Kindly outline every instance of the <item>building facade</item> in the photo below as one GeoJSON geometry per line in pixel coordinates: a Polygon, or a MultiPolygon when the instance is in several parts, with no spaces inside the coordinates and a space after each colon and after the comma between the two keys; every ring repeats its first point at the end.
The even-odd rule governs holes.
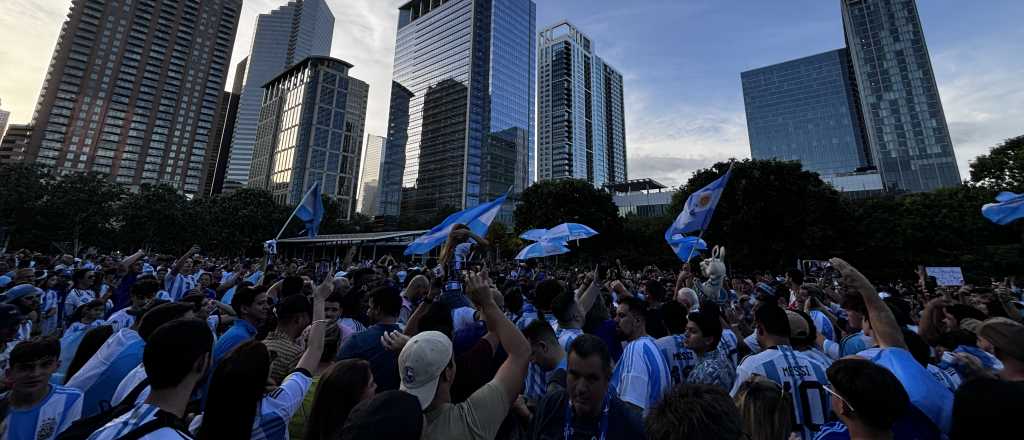
{"type": "Polygon", "coordinates": [[[887,189],[915,192],[960,185],[961,179],[915,0],[842,0],[842,13],[846,38],[858,84],[867,134],[874,159],[887,189]]]}
{"type": "Polygon", "coordinates": [[[671,189],[652,179],[637,179],[607,184],[603,188],[611,193],[613,201],[617,207],[622,217],[633,216],[648,218],[655,217],[660,217],[668,214],[674,194],[679,190],[671,189]]]}
{"type": "Polygon", "coordinates": [[[372,218],[376,216],[380,210],[380,203],[379,196],[381,188],[381,177],[382,159],[386,154],[387,138],[370,134],[366,139],[364,156],[360,181],[360,186],[359,212],[372,218]]]}
{"type": "Polygon", "coordinates": [[[91,0],[73,0],[67,19],[63,25],[33,117],[33,130],[26,159],[53,167],[60,173],[92,171],[109,174],[115,182],[131,186],[147,183],[168,184],[188,194],[199,193],[202,187],[204,160],[225,83],[242,0],[217,0],[198,2],[182,2],[167,0],[141,0],[121,4],[91,0]]]}
{"type": "Polygon", "coordinates": [[[7,129],[6,133],[0,143],[0,164],[10,164],[19,163],[25,161],[29,143],[32,133],[32,125],[11,124],[7,129]]]}
{"type": "Polygon", "coordinates": [[[269,13],[258,16],[245,68],[241,70],[242,89],[232,135],[224,184],[225,190],[237,189],[247,181],[258,129],[264,90],[263,85],[287,68],[310,56],[330,56],[335,19],[325,0],[294,0],[269,13]]]}
{"type": "Polygon", "coordinates": [[[754,159],[800,160],[805,169],[827,176],[849,172],[872,165],[861,115],[857,87],[850,62],[848,49],[839,49],[741,73],[751,153],[754,159]]]}
{"type": "Polygon", "coordinates": [[[6,111],[2,109],[2,102],[0,102],[0,140],[2,140],[4,136],[9,122],[10,116],[10,112],[6,111]]]}
{"type": "Polygon", "coordinates": [[[627,180],[624,111],[623,81],[622,75],[596,55],[592,40],[570,23],[562,21],[540,32],[538,74],[538,179],[543,180],[567,178],[584,179],[598,187],[627,180]]]}
{"type": "Polygon", "coordinates": [[[291,206],[299,203],[306,191],[316,182],[321,182],[321,193],[335,199],[341,206],[340,218],[348,220],[355,211],[356,190],[369,87],[366,83],[348,76],[351,64],[330,57],[308,57],[281,73],[266,84],[252,165],[247,186],[270,191],[277,202],[291,206]]]}
{"type": "MultiPolygon", "coordinates": [[[[535,55],[536,4],[531,0],[414,0],[400,7],[393,80],[400,89],[393,87],[381,214],[394,215],[396,206],[402,216],[428,216],[446,208],[464,209],[493,199],[511,189],[514,194],[522,191],[531,181],[530,167],[534,134],[535,55]],[[397,189],[388,185],[400,160],[402,170],[401,187],[397,189]]],[[[502,216],[510,219],[511,207],[502,216]]]]}
{"type": "Polygon", "coordinates": [[[223,175],[224,169],[219,167],[219,161],[226,130],[229,141],[234,124],[234,119],[237,114],[238,100],[239,96],[229,91],[224,91],[210,140],[210,144],[206,153],[204,169],[205,177],[202,193],[209,195],[221,193],[223,186],[223,175]],[[221,178],[218,181],[218,173],[221,178]]]}

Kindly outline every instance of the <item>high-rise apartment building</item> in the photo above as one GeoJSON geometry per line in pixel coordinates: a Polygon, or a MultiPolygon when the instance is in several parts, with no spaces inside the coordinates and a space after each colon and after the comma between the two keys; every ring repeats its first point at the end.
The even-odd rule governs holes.
{"type": "Polygon", "coordinates": [[[25,161],[26,154],[28,150],[28,146],[32,133],[32,125],[11,124],[8,128],[2,140],[0,140],[0,164],[12,164],[25,161]]]}
{"type": "MultiPolygon", "coordinates": [[[[403,216],[425,216],[446,208],[464,209],[495,198],[509,190],[518,193],[530,183],[534,130],[536,6],[532,0],[414,0],[400,7],[393,80],[402,88],[392,93],[386,168],[401,160],[403,170],[400,190],[386,188],[382,197],[382,214],[391,215],[398,204],[403,216]],[[397,193],[402,200],[397,204],[392,198],[397,193]]],[[[511,207],[504,216],[510,220],[511,207]]]]}
{"type": "Polygon", "coordinates": [[[540,32],[538,75],[538,176],[540,180],[571,178],[587,180],[598,187],[627,180],[626,165],[623,83],[621,74],[597,56],[592,40],[570,23],[562,21],[540,32]]]}
{"type": "Polygon", "coordinates": [[[760,159],[800,160],[807,169],[820,173],[824,179],[843,191],[921,192],[960,184],[960,176],[919,18],[914,0],[840,0],[848,47],[742,73],[752,157],[760,159]]]}
{"type": "Polygon", "coordinates": [[[54,167],[61,173],[94,171],[109,174],[118,183],[132,185],[150,182],[169,184],[189,194],[198,193],[202,186],[204,158],[224,87],[242,0],[185,1],[163,0],[137,0],[130,2],[110,2],[95,0],[73,0],[54,52],[33,118],[33,130],[26,159],[54,167]]]}
{"type": "Polygon", "coordinates": [[[265,84],[287,68],[311,56],[330,56],[335,19],[325,0],[294,0],[271,12],[258,17],[245,67],[242,71],[242,88],[228,156],[227,168],[223,186],[225,190],[234,190],[244,185],[248,178],[253,157],[265,84]]]}
{"type": "Polygon", "coordinates": [[[369,134],[366,139],[360,184],[359,212],[372,218],[380,211],[379,206],[380,183],[382,160],[386,153],[387,138],[369,134]]]}
{"type": "Polygon", "coordinates": [[[348,220],[355,211],[356,191],[369,87],[366,83],[348,76],[351,64],[330,57],[308,57],[281,73],[266,84],[256,144],[247,186],[269,190],[278,203],[296,205],[314,182],[321,182],[321,193],[336,199],[341,205],[340,217],[348,220]]]}
{"type": "Polygon", "coordinates": [[[805,169],[827,176],[851,172],[870,165],[870,157],[860,111],[859,96],[847,49],[839,49],[744,72],[741,76],[752,157],[756,159],[800,160],[805,169]]]}
{"type": "Polygon", "coordinates": [[[961,179],[915,0],[842,0],[842,13],[846,38],[859,88],[862,111],[875,165],[879,168],[886,188],[915,192],[960,185],[961,179]]]}
{"type": "MultiPolygon", "coordinates": [[[[10,116],[10,112],[4,110],[0,107],[0,136],[0,140],[2,140],[5,134],[9,121],[10,116]]],[[[0,102],[0,106],[3,105],[0,102]]]]}

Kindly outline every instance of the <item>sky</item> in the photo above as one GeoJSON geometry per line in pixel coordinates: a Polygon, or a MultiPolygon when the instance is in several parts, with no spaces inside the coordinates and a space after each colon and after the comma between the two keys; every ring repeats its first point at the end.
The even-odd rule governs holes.
{"type": "MultiPolygon", "coordinates": [[[[591,37],[597,53],[625,76],[627,150],[629,178],[651,177],[671,186],[685,183],[693,171],[729,158],[750,157],[740,79],[742,71],[844,47],[839,0],[616,0],[537,0],[537,30],[566,18],[591,37]]],[[[1017,0],[987,0],[969,3],[962,0],[917,0],[926,38],[962,175],[968,178],[970,161],[1007,138],[1024,134],[1024,56],[1024,29],[1018,22],[1024,15],[1024,2],[1017,0]]],[[[12,111],[12,123],[28,123],[70,0],[2,0],[0,4],[0,108],[12,111]]],[[[366,132],[383,136],[386,132],[398,6],[406,0],[327,0],[336,18],[332,55],[356,65],[349,73],[371,85],[366,132]]],[[[248,53],[256,16],[287,3],[283,0],[245,0],[233,54],[233,65],[248,53]]]]}

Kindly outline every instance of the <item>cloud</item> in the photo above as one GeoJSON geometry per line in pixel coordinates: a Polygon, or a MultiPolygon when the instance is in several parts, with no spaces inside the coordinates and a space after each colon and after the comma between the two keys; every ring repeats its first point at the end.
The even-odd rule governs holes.
{"type": "Polygon", "coordinates": [[[1024,62],[1016,56],[1019,47],[1013,48],[1002,45],[991,45],[981,46],[973,44],[969,46],[956,46],[933,54],[933,63],[943,105],[963,179],[969,177],[969,163],[1006,139],[1024,134],[1021,118],[1024,113],[1024,90],[1020,86],[1019,72],[1024,71],[1024,62]]]}
{"type": "Polygon", "coordinates": [[[664,103],[653,94],[642,89],[631,93],[627,82],[626,96],[628,169],[630,178],[653,178],[669,186],[677,186],[685,183],[697,169],[704,168],[716,162],[736,158],[747,158],[750,154],[744,112],[725,105],[694,106],[685,104],[664,103]]]}

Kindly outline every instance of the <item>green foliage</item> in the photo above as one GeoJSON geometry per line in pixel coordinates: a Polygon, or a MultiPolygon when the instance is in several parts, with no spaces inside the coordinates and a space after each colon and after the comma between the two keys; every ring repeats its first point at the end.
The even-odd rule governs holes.
{"type": "Polygon", "coordinates": [[[117,207],[126,193],[121,187],[113,183],[104,175],[92,173],[84,174],[69,174],[47,185],[46,195],[39,203],[40,219],[30,226],[34,233],[44,232],[56,241],[68,243],[71,248],[65,250],[76,252],[88,245],[106,248],[114,244],[116,229],[117,207]]]}
{"type": "Polygon", "coordinates": [[[188,245],[190,224],[186,222],[188,200],[174,188],[166,185],[146,185],[141,186],[139,193],[128,196],[120,206],[120,231],[119,238],[122,244],[131,249],[146,249],[179,250],[188,245]]]}
{"type": "Polygon", "coordinates": [[[1008,139],[1008,140],[992,149],[989,154],[978,156],[975,161],[970,164],[971,169],[970,173],[972,182],[978,186],[998,191],[1011,191],[1017,193],[1024,193],[1024,135],[1008,139]]]}
{"type": "Polygon", "coordinates": [[[492,223],[485,237],[491,245],[491,249],[495,252],[499,261],[504,261],[511,260],[526,243],[520,239],[504,224],[496,221],[492,223]]]}
{"type": "MultiPolygon", "coordinates": [[[[841,226],[848,220],[840,194],[822,181],[817,174],[802,170],[800,163],[792,162],[749,160],[735,163],[732,177],[725,190],[703,239],[711,246],[724,245],[728,249],[727,258],[733,271],[775,270],[793,266],[798,258],[833,256],[844,237],[841,226]]],[[[687,197],[723,175],[729,169],[730,163],[717,163],[710,169],[698,170],[674,198],[669,212],[674,216],[681,212],[687,197]]]]}

